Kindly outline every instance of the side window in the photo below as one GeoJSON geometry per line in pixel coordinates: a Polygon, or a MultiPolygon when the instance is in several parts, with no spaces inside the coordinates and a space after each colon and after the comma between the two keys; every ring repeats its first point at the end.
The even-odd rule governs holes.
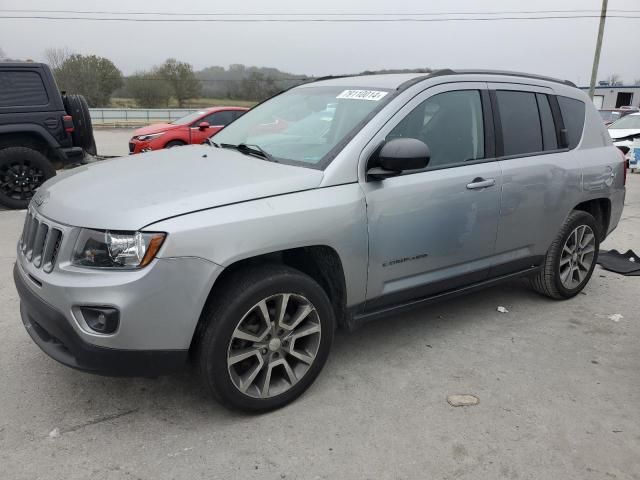
{"type": "Polygon", "coordinates": [[[387,139],[402,137],[415,138],[427,143],[432,156],[428,167],[438,167],[478,159],[484,158],[484,133],[482,107],[480,92],[476,90],[461,90],[442,93],[433,96],[424,101],[413,110],[388,134],[387,139]]]}
{"type": "Polygon", "coordinates": [[[208,122],[210,126],[221,126],[219,125],[225,126],[230,123],[234,120],[233,111],[222,111],[220,112],[216,112],[205,117],[202,121],[208,122]]]}
{"type": "Polygon", "coordinates": [[[0,107],[34,106],[47,105],[49,101],[42,79],[38,73],[33,71],[0,71],[0,107]]]}
{"type": "Polygon", "coordinates": [[[242,115],[247,112],[243,110],[237,110],[232,112],[233,114],[233,120],[234,120],[242,116],[242,115]]]}
{"type": "Polygon", "coordinates": [[[567,137],[570,149],[575,148],[581,140],[585,117],[585,106],[584,102],[570,98],[561,96],[557,96],[557,98],[560,108],[564,125],[567,131],[567,137]]]}
{"type": "Polygon", "coordinates": [[[510,91],[496,91],[496,98],[502,127],[504,150],[505,156],[539,152],[543,150],[542,131],[536,98],[536,94],[530,92],[510,91]]]}
{"type": "Polygon", "coordinates": [[[541,94],[536,94],[542,130],[544,150],[554,150],[558,148],[555,124],[547,95],[541,94]]]}

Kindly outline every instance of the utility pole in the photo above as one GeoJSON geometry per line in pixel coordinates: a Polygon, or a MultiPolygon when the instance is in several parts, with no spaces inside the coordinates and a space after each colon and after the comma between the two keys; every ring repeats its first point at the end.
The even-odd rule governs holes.
{"type": "Polygon", "coordinates": [[[595,87],[598,71],[601,49],[606,17],[607,10],[608,0],[603,0],[598,33],[593,65],[592,70],[589,93],[589,96],[592,100],[594,96],[595,87]]]}

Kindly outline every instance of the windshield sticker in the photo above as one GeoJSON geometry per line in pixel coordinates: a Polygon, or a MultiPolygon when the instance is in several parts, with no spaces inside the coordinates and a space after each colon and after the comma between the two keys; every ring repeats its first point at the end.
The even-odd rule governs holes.
{"type": "Polygon", "coordinates": [[[388,92],[381,91],[367,90],[345,90],[336,97],[338,99],[354,99],[359,100],[378,101],[382,99],[388,92]]]}

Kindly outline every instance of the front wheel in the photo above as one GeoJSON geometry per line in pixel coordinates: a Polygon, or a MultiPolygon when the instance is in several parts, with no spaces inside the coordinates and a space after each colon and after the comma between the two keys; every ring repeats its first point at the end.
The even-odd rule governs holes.
{"type": "Polygon", "coordinates": [[[323,368],[333,340],[335,317],[331,304],[324,290],[313,279],[299,271],[285,266],[269,265],[254,268],[227,278],[224,286],[215,295],[205,309],[203,320],[206,326],[199,342],[197,360],[202,379],[219,401],[227,407],[252,412],[262,412],[279,408],[293,401],[310,386],[323,368]]]}
{"type": "Polygon", "coordinates": [[[566,299],[577,295],[586,285],[591,277],[596,264],[599,246],[600,230],[594,217],[585,211],[573,211],[562,226],[556,238],[547,252],[543,266],[537,275],[531,279],[532,287],[540,293],[554,299],[566,299]]]}

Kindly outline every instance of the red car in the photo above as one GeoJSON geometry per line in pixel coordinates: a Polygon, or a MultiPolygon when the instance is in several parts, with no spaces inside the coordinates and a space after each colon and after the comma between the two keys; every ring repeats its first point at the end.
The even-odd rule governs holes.
{"type": "Polygon", "coordinates": [[[129,152],[132,154],[190,144],[200,144],[246,112],[249,108],[239,107],[213,107],[194,112],[171,123],[163,123],[150,125],[136,130],[129,143],[129,152]]]}

